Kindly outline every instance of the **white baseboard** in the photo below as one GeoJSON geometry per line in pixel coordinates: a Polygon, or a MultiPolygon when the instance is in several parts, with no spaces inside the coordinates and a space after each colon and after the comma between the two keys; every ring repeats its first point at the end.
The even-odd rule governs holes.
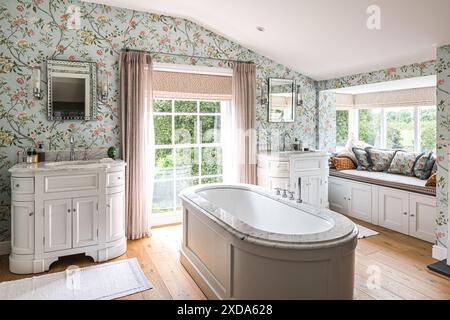
{"type": "Polygon", "coordinates": [[[0,255],[6,255],[10,253],[11,249],[11,245],[10,241],[6,241],[4,242],[0,242],[0,255]]]}
{"type": "Polygon", "coordinates": [[[442,247],[440,246],[434,245],[432,249],[432,256],[434,259],[441,260],[447,259],[447,248],[442,247]]]}

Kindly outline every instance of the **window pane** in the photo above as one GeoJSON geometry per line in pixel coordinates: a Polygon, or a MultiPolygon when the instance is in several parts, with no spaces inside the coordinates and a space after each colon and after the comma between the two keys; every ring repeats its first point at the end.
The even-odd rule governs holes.
{"type": "Polygon", "coordinates": [[[421,138],[421,152],[428,152],[436,150],[436,106],[431,106],[429,107],[421,107],[420,110],[421,132],[420,130],[421,138]]]}
{"type": "Polygon", "coordinates": [[[173,150],[171,149],[156,149],[155,152],[155,177],[156,179],[161,178],[172,178],[173,176],[173,150]]]}
{"type": "Polygon", "coordinates": [[[203,148],[202,149],[202,175],[217,175],[222,173],[222,149],[219,147],[216,148],[212,147],[205,147],[203,148]]]}
{"type": "Polygon", "coordinates": [[[155,144],[158,145],[165,145],[172,144],[172,117],[170,116],[154,116],[154,122],[155,140],[155,144]]]}
{"type": "Polygon", "coordinates": [[[394,149],[401,149],[409,151],[414,151],[414,108],[388,108],[385,110],[386,114],[386,144],[387,148],[394,149]]]}
{"type": "Polygon", "coordinates": [[[153,103],[153,110],[156,112],[172,112],[172,101],[170,100],[154,100],[153,103]]]}
{"type": "Polygon", "coordinates": [[[195,101],[184,101],[178,100],[176,101],[175,102],[175,112],[191,112],[196,113],[197,111],[197,102],[195,101]]]}
{"type": "Polygon", "coordinates": [[[217,183],[221,183],[223,181],[223,177],[221,176],[217,177],[203,178],[202,177],[201,182],[202,184],[217,183]]]}
{"type": "Polygon", "coordinates": [[[201,127],[201,135],[202,143],[220,143],[220,131],[221,125],[220,120],[220,116],[202,116],[200,117],[201,127]]]}
{"type": "Polygon", "coordinates": [[[336,142],[337,146],[345,146],[347,142],[348,138],[349,116],[349,111],[347,110],[337,110],[336,113],[336,142]]]}
{"type": "Polygon", "coordinates": [[[174,208],[174,202],[173,204],[174,196],[174,181],[170,180],[171,181],[155,181],[154,185],[153,198],[153,204],[152,213],[162,213],[169,212],[167,213],[173,212],[174,208]]]}
{"type": "Polygon", "coordinates": [[[175,116],[175,144],[192,144],[197,142],[196,125],[197,127],[197,116],[175,116]]]}
{"type": "Polygon", "coordinates": [[[363,141],[371,145],[376,146],[381,146],[381,109],[359,109],[358,113],[359,121],[358,126],[359,124],[359,140],[363,141]]]}
{"type": "Polygon", "coordinates": [[[201,101],[200,104],[200,112],[203,113],[220,113],[220,102],[201,101]]]}
{"type": "Polygon", "coordinates": [[[176,177],[184,177],[199,176],[199,159],[198,155],[199,149],[197,148],[185,148],[181,149],[176,149],[176,177]]]}
{"type": "Polygon", "coordinates": [[[176,211],[180,211],[182,210],[181,201],[179,197],[179,193],[184,189],[194,185],[198,185],[199,181],[198,179],[182,179],[184,180],[180,180],[176,181],[176,211]]]}

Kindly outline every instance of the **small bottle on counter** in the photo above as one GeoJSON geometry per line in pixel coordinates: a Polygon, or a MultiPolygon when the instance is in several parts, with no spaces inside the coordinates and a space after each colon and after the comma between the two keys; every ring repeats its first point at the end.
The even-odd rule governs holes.
{"type": "Polygon", "coordinates": [[[38,154],[36,150],[37,149],[33,149],[32,154],[32,163],[38,163],[38,154]]]}
{"type": "Polygon", "coordinates": [[[45,162],[45,152],[43,148],[43,143],[39,143],[38,148],[37,154],[38,156],[37,162],[45,162]]]}
{"type": "Polygon", "coordinates": [[[30,149],[28,149],[27,152],[26,162],[29,163],[33,163],[33,157],[32,150],[30,149]]]}

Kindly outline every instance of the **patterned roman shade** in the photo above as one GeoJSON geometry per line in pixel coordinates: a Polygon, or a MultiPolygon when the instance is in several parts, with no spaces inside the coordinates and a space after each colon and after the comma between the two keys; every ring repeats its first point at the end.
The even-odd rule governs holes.
{"type": "Polygon", "coordinates": [[[428,106],[436,105],[436,87],[428,87],[426,88],[421,88],[380,92],[361,94],[353,95],[354,107],[359,108],[398,107],[428,106]]]}
{"type": "Polygon", "coordinates": [[[232,96],[232,76],[227,76],[179,72],[159,71],[153,71],[153,96],[156,98],[194,99],[215,100],[231,100],[232,96]]]}

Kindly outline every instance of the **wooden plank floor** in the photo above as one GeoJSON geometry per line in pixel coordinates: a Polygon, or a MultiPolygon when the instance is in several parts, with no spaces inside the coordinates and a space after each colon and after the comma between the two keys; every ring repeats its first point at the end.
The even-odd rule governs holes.
{"type": "MultiPolygon", "coordinates": [[[[450,299],[450,280],[444,277],[429,271],[426,266],[435,261],[431,256],[431,244],[396,232],[362,222],[356,222],[379,232],[380,235],[359,240],[356,253],[355,299],[450,299]],[[373,287],[367,281],[371,276],[370,271],[380,271],[379,287],[373,287]]],[[[117,259],[136,257],[149,280],[155,285],[154,289],[126,297],[123,299],[205,299],[204,295],[179,262],[179,251],[182,230],[180,225],[153,229],[153,237],[134,241],[128,241],[128,252],[117,259]]],[[[65,257],[52,265],[50,272],[62,271],[70,265],[86,266],[92,264],[91,259],[83,256],[65,257]]],[[[0,256],[0,282],[24,278],[28,276],[14,275],[8,271],[8,256],[0,256]]]]}

